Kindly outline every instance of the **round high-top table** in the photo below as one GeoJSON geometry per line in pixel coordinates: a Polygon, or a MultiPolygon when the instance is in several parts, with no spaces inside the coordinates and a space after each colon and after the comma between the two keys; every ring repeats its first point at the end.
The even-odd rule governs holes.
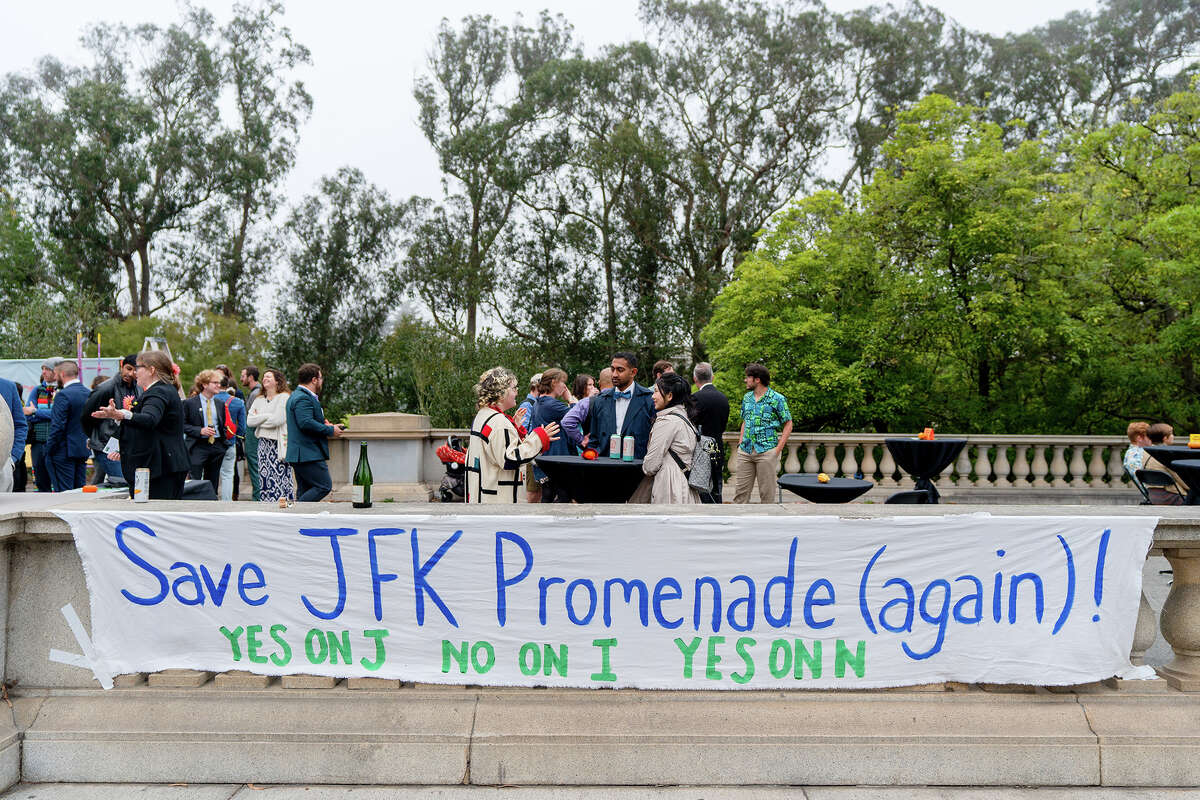
{"type": "MultiPolygon", "coordinates": [[[[1189,489],[1188,495],[1185,501],[1185,505],[1195,505],[1200,504],[1200,457],[1176,458],[1169,467],[1185,482],[1189,489]]],[[[1192,454],[1197,454],[1197,450],[1193,450],[1192,454]]]]}
{"type": "Polygon", "coordinates": [[[557,483],[565,487],[571,498],[580,503],[626,503],[644,477],[641,458],[627,461],[605,457],[589,460],[573,455],[539,456],[534,460],[540,468],[557,483]]]}
{"type": "Polygon", "coordinates": [[[806,473],[801,474],[792,473],[781,475],[778,480],[779,486],[815,503],[847,503],[857,498],[874,486],[872,481],[849,478],[831,477],[828,482],[823,483],[819,481],[816,474],[806,473]]]}
{"type": "Polygon", "coordinates": [[[885,444],[899,468],[914,478],[917,489],[926,490],[929,494],[931,503],[939,503],[939,495],[933,483],[943,470],[956,459],[966,443],[966,439],[947,439],[919,440],[915,438],[886,438],[885,444]]]}

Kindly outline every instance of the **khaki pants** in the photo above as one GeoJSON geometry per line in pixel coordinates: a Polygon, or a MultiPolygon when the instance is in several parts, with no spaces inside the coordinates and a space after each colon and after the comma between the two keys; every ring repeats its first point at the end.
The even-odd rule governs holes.
{"type": "Polygon", "coordinates": [[[758,482],[759,503],[775,503],[779,494],[777,479],[781,454],[771,451],[760,453],[748,453],[739,449],[736,454],[737,461],[734,473],[735,491],[734,503],[749,503],[752,487],[758,482]]]}

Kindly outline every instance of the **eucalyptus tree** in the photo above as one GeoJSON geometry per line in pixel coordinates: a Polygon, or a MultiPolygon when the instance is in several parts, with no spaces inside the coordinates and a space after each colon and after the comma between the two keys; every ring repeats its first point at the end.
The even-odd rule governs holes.
{"type": "MultiPolygon", "coordinates": [[[[417,78],[414,88],[421,128],[437,155],[448,195],[461,199],[463,227],[447,228],[441,233],[463,237],[461,246],[454,248],[462,260],[439,265],[454,270],[461,290],[465,337],[475,339],[480,308],[496,276],[494,245],[512,216],[519,194],[532,178],[553,168],[561,156],[563,142],[560,133],[548,121],[546,111],[530,100],[525,81],[551,60],[574,55],[570,26],[562,18],[543,13],[534,27],[500,25],[489,16],[466,16],[457,29],[444,20],[439,28],[426,73],[417,78]]],[[[410,274],[415,283],[422,279],[419,268],[410,274]]]]}
{"type": "Polygon", "coordinates": [[[192,9],[182,23],[163,28],[152,26],[96,25],[85,34],[82,42],[93,58],[90,67],[70,67],[52,58],[43,58],[31,76],[9,75],[0,98],[0,126],[21,192],[44,231],[58,241],[71,266],[63,277],[72,293],[97,295],[107,313],[149,314],[199,286],[198,271],[174,246],[201,208],[222,186],[219,98],[221,75],[217,56],[208,42],[214,23],[208,12],[192,9]],[[125,291],[128,303],[118,308],[117,291],[125,291]]]}
{"type": "Polygon", "coordinates": [[[210,269],[205,289],[209,306],[223,315],[253,318],[254,294],[277,254],[278,239],[269,223],[280,205],[280,183],[294,165],[300,127],[312,110],[312,99],[293,72],[310,61],[308,49],[294,41],[290,30],[281,24],[283,4],[274,2],[262,6],[235,5],[233,18],[220,30],[218,47],[222,79],[232,98],[231,113],[218,142],[223,154],[218,169],[224,186],[205,210],[197,235],[202,260],[210,269]]]}
{"type": "Polygon", "coordinates": [[[1026,135],[1099,128],[1122,117],[1143,117],[1154,102],[1186,87],[1197,70],[1196,56],[1200,45],[1200,2],[1196,0],[1104,0],[1095,11],[1076,11],[1026,32],[985,38],[989,52],[975,75],[973,102],[988,107],[992,121],[1026,120],[1026,135]]]}
{"type": "Polygon", "coordinates": [[[295,370],[304,362],[317,362],[325,372],[331,417],[356,406],[355,392],[388,392],[392,383],[379,373],[384,367],[376,357],[389,318],[401,293],[398,279],[402,227],[408,208],[394,204],[384,191],[370,183],[359,170],[343,167],[334,175],[321,179],[317,191],[303,199],[292,211],[284,227],[287,243],[290,278],[277,298],[274,354],[288,370],[295,370]]]}
{"type": "Polygon", "coordinates": [[[522,195],[522,202],[535,212],[556,214],[576,219],[593,229],[591,235],[573,235],[570,241],[588,261],[588,272],[598,272],[602,300],[593,304],[593,316],[601,318],[609,350],[615,349],[620,339],[618,305],[624,306],[627,293],[619,280],[620,265],[617,255],[625,224],[619,212],[633,172],[639,168],[640,130],[646,124],[653,94],[647,78],[653,53],[644,43],[608,47],[597,58],[572,58],[549,62],[527,82],[536,102],[551,108],[568,141],[560,167],[534,181],[522,195]]]}
{"type": "Polygon", "coordinates": [[[692,356],[699,361],[704,353],[701,331],[708,319],[713,298],[730,276],[733,266],[753,247],[754,235],[770,216],[814,179],[833,127],[841,93],[834,68],[841,56],[832,33],[833,17],[817,2],[780,5],[752,0],[689,3],[678,0],[643,0],[642,17],[651,30],[655,55],[648,75],[656,94],[656,131],[642,138],[646,142],[661,141],[665,148],[647,148],[643,159],[670,185],[670,230],[655,254],[677,270],[687,286],[679,298],[692,356]]]}

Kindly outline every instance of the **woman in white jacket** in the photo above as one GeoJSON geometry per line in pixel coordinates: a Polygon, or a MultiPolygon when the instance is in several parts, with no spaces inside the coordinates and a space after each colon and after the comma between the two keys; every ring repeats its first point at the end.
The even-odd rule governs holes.
{"type": "Polygon", "coordinates": [[[700,494],[689,485],[687,476],[680,464],[690,466],[697,440],[697,430],[689,418],[694,403],[687,382],[674,372],[661,375],[654,385],[653,400],[657,413],[651,429],[647,449],[642,466],[646,477],[630,499],[631,503],[676,504],[700,504],[700,494]]]}
{"type": "Polygon", "coordinates": [[[263,393],[256,398],[247,415],[247,424],[255,430],[259,443],[258,447],[261,482],[260,499],[264,502],[277,502],[282,497],[294,501],[294,484],[291,466],[284,460],[287,444],[286,406],[289,396],[287,380],[279,369],[267,368],[262,378],[263,393]]]}
{"type": "Polygon", "coordinates": [[[520,425],[524,418],[523,410],[518,413],[515,422],[503,413],[516,405],[517,383],[512,371],[496,366],[484,373],[475,387],[478,411],[472,425],[466,460],[466,502],[488,504],[517,503],[519,489],[523,484],[520,473],[559,436],[559,426],[555,421],[527,433],[520,425]]]}

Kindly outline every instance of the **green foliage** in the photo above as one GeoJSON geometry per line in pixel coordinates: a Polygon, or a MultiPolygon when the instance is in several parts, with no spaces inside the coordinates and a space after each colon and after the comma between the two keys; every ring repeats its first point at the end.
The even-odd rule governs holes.
{"type": "Polygon", "coordinates": [[[1146,125],[1119,124],[1083,139],[1074,164],[1037,139],[1006,147],[1004,131],[979,110],[933,95],[898,116],[896,131],[881,147],[883,166],[852,203],[831,194],[814,194],[776,217],[716,303],[707,332],[719,370],[718,385],[733,393],[747,360],[766,362],[802,429],[914,430],[927,425],[962,432],[1119,432],[1131,417],[1164,418],[1190,430],[1197,425],[1195,372],[1197,276],[1197,198],[1189,177],[1200,163],[1195,143],[1200,97],[1190,92],[1170,98],[1146,125]]]}
{"type": "Polygon", "coordinates": [[[1102,303],[1092,314],[1105,324],[1107,350],[1084,364],[1084,374],[1093,386],[1097,406],[1105,412],[1166,420],[1185,430],[1200,430],[1200,385],[1196,356],[1200,349],[1200,320],[1196,313],[1200,295],[1200,191],[1195,176],[1200,173],[1200,94],[1195,90],[1175,94],[1152,110],[1143,124],[1120,123],[1081,137],[1077,151],[1080,187],[1088,202],[1083,220],[1085,253],[1102,303]]]}
{"type": "Polygon", "coordinates": [[[398,268],[398,233],[407,209],[396,205],[356,169],[342,168],[333,176],[322,179],[317,193],[306,198],[293,212],[286,225],[291,269],[288,284],[278,298],[272,355],[293,382],[300,364],[311,362],[321,366],[325,377],[323,404],[331,420],[369,405],[374,410],[389,410],[395,403],[380,367],[379,347],[385,324],[399,295],[398,268]]]}
{"type": "Polygon", "coordinates": [[[503,366],[513,371],[518,379],[519,399],[523,398],[528,378],[543,368],[536,355],[520,344],[484,333],[474,341],[446,336],[427,324],[410,317],[404,317],[383,343],[381,349],[382,361],[391,368],[398,405],[393,410],[429,415],[433,427],[468,428],[476,412],[474,386],[483,372],[495,366],[503,366]]]}
{"type": "Polygon", "coordinates": [[[175,362],[181,367],[180,379],[186,389],[190,388],[191,382],[197,373],[223,363],[230,367],[236,376],[243,366],[253,363],[261,368],[271,365],[266,359],[270,346],[266,331],[238,319],[202,310],[190,316],[174,315],[169,319],[146,318],[129,318],[121,321],[109,320],[97,328],[103,355],[117,357],[140,351],[146,337],[165,337],[175,362]]]}

